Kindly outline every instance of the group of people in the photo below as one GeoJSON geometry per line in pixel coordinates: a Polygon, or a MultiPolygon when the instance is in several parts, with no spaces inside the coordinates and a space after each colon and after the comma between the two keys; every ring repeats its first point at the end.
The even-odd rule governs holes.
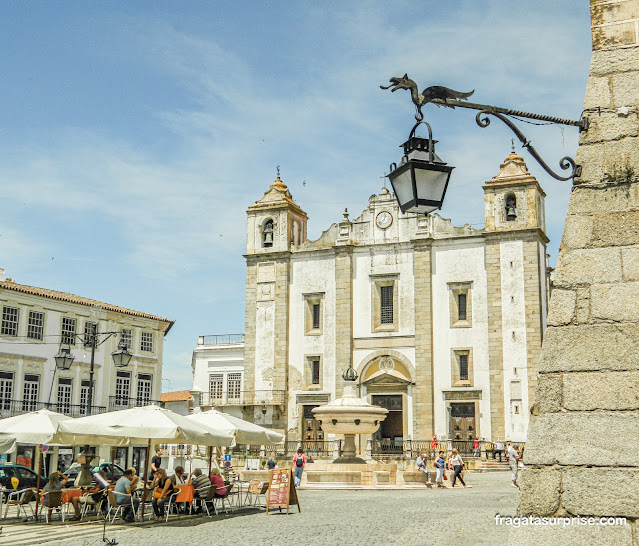
{"type": "MultiPolygon", "coordinates": [[[[192,485],[194,489],[194,513],[202,513],[204,500],[208,498],[210,488],[215,487],[213,498],[222,498],[226,493],[227,489],[218,469],[214,468],[208,476],[199,468],[195,469],[187,480],[184,468],[180,466],[176,467],[173,475],[168,476],[166,470],[160,467],[162,451],[158,449],[152,461],[146,489],[153,491],[152,505],[157,522],[164,519],[166,506],[177,485],[192,485]]],[[[113,491],[115,501],[122,509],[122,521],[133,522],[142,499],[136,493],[144,488],[134,468],[127,468],[116,482],[113,491]]],[[[93,474],[96,484],[81,497],[71,497],[69,501],[72,505],[75,513],[71,521],[81,520],[81,504],[89,502],[106,511],[108,504],[108,490],[110,483],[103,469],[93,474]]],[[[68,484],[68,477],[57,470],[51,474],[44,488],[41,504],[49,510],[49,518],[54,507],[50,507],[50,492],[60,491],[68,484]]],[[[184,502],[178,508],[182,513],[187,510],[184,502]]]]}
{"type": "MultiPolygon", "coordinates": [[[[434,460],[434,465],[436,473],[435,484],[439,487],[445,487],[443,482],[449,478],[445,472],[447,469],[453,471],[451,486],[454,488],[458,479],[464,488],[466,485],[463,479],[465,464],[457,449],[453,449],[450,455],[445,459],[443,450],[438,451],[434,460]]],[[[432,486],[431,475],[431,471],[427,466],[428,457],[425,450],[421,452],[416,461],[416,465],[417,469],[425,474],[426,485],[432,486]]]]}
{"type": "MultiPolygon", "coordinates": [[[[465,469],[465,464],[457,449],[452,449],[451,453],[445,459],[443,450],[433,450],[434,467],[436,472],[435,484],[439,487],[445,487],[443,483],[448,477],[446,470],[452,471],[451,486],[455,487],[457,481],[459,480],[463,487],[466,487],[463,477],[465,469]]],[[[518,472],[522,457],[511,442],[506,442],[506,448],[507,456],[511,470],[511,487],[519,487],[517,483],[518,472]]],[[[427,467],[428,459],[427,450],[422,450],[416,461],[416,468],[425,474],[426,486],[432,486],[431,475],[431,470],[427,467]]],[[[437,446],[436,436],[431,443],[431,449],[437,446]]],[[[474,445],[474,454],[478,450],[474,445]]]]}

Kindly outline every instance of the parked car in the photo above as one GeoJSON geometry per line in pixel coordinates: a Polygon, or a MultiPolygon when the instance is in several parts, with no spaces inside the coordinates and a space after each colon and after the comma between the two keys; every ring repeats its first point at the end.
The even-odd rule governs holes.
{"type": "MultiPolygon", "coordinates": [[[[92,469],[93,473],[103,469],[109,481],[115,481],[116,481],[123,475],[124,471],[118,464],[113,464],[113,477],[112,474],[112,462],[103,462],[92,469]]],[[[81,469],[81,465],[77,463],[73,463],[64,473],[72,484],[78,475],[81,469]]]]}
{"type": "MultiPolygon", "coordinates": [[[[10,479],[14,477],[19,480],[17,489],[23,489],[29,487],[37,487],[37,473],[25,466],[14,464],[6,463],[4,464],[0,464],[0,484],[3,488],[10,489],[14,489],[10,479]]],[[[44,476],[41,476],[41,488],[47,483],[48,478],[44,476]]]]}

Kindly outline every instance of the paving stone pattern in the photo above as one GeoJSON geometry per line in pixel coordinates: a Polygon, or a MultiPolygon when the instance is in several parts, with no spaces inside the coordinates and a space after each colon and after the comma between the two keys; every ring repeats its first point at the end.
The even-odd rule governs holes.
{"type": "MultiPolygon", "coordinates": [[[[467,482],[473,488],[389,490],[366,490],[298,491],[302,513],[296,513],[298,507],[291,507],[292,515],[273,513],[265,515],[263,510],[245,510],[211,518],[198,516],[171,518],[168,523],[153,523],[107,526],[107,537],[117,539],[119,546],[135,546],[193,544],[275,545],[394,544],[508,544],[510,528],[494,524],[494,514],[515,515],[517,490],[510,487],[510,473],[467,474],[467,482]]],[[[51,525],[15,524],[5,525],[0,540],[0,545],[55,544],[61,546],[98,546],[102,544],[102,527],[97,524],[70,524],[66,526],[56,523],[51,525]]]]}

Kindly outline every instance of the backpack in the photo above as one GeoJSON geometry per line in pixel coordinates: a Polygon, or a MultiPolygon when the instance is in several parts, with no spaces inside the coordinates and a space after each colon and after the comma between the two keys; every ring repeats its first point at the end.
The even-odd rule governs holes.
{"type": "Polygon", "coordinates": [[[296,467],[303,467],[303,456],[299,456],[299,454],[296,459],[296,467]]]}

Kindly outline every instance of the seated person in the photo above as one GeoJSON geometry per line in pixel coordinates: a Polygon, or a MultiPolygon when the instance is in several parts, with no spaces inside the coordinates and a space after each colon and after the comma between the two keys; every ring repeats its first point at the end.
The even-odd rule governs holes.
{"type": "Polygon", "coordinates": [[[432,486],[431,477],[431,471],[427,467],[427,457],[426,452],[427,451],[423,450],[418,457],[416,461],[416,466],[418,471],[423,472],[425,475],[426,485],[432,486]]]}
{"type": "Polygon", "coordinates": [[[159,468],[154,474],[154,478],[151,484],[151,488],[155,489],[152,501],[154,512],[156,516],[156,521],[162,521],[164,518],[164,507],[173,492],[174,488],[172,481],[167,475],[165,469],[159,468]]]}
{"type": "Polygon", "coordinates": [[[184,468],[181,466],[176,466],[175,469],[174,473],[170,478],[173,484],[176,485],[185,485],[184,474],[184,468]]]}
{"type": "MultiPolygon", "coordinates": [[[[45,496],[44,494],[42,505],[48,508],[50,504],[49,501],[49,496],[47,493],[54,491],[61,491],[63,487],[68,483],[68,478],[60,472],[56,471],[51,473],[48,481],[44,488],[45,496]]],[[[72,497],[71,502],[74,508],[75,514],[71,521],[78,521],[81,517],[79,506],[79,501],[77,497],[72,497]]],[[[50,507],[48,512],[49,519],[51,518],[52,510],[50,507]]]]}
{"type": "Polygon", "coordinates": [[[196,513],[201,513],[202,511],[201,499],[205,499],[207,497],[211,482],[208,476],[205,475],[200,468],[196,468],[187,483],[195,488],[194,496],[194,500],[200,500],[196,513]]]}
{"type": "Polygon", "coordinates": [[[131,467],[127,470],[131,470],[132,476],[130,480],[131,484],[131,487],[132,491],[136,489],[139,485],[139,476],[136,475],[136,469],[133,467],[131,467]]]}
{"type": "Polygon", "coordinates": [[[125,522],[131,522],[135,520],[135,514],[137,511],[140,503],[140,499],[131,496],[131,482],[132,474],[130,468],[124,471],[122,478],[117,480],[114,491],[114,494],[117,504],[124,507],[122,518],[125,522]]]}
{"type": "Polygon", "coordinates": [[[216,487],[216,493],[214,494],[214,498],[219,498],[223,497],[226,493],[227,489],[221,476],[220,477],[220,472],[218,468],[213,468],[210,475],[210,480],[212,486],[216,487]]]}

